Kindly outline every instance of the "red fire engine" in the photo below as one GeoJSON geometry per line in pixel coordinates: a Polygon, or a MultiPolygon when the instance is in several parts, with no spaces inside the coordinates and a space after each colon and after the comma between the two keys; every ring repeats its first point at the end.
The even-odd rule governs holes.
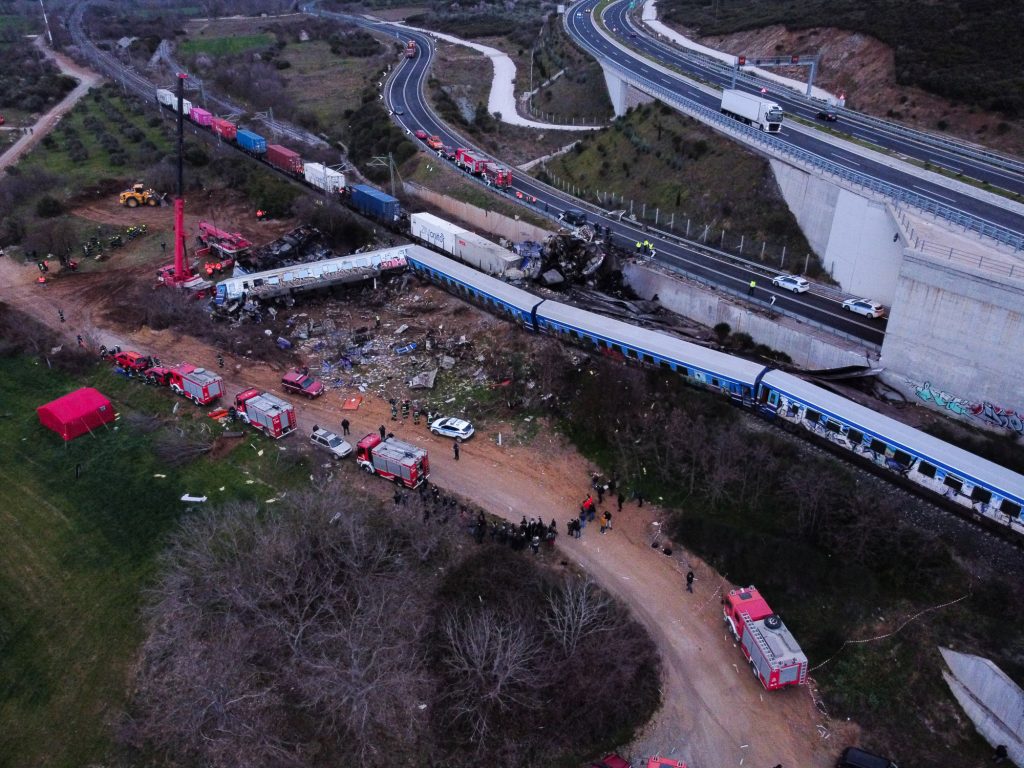
{"type": "Polygon", "coordinates": [[[499,166],[492,162],[487,162],[484,167],[484,175],[490,183],[499,188],[506,188],[511,187],[513,179],[511,171],[507,168],[499,166]]]}
{"type": "Polygon", "coordinates": [[[468,149],[460,147],[456,149],[455,163],[460,167],[469,172],[475,174],[483,173],[486,166],[489,161],[468,149]]]}
{"type": "Polygon", "coordinates": [[[358,442],[356,450],[356,463],[370,474],[375,474],[410,488],[416,488],[429,477],[429,462],[426,450],[392,437],[382,440],[378,433],[370,433],[358,442]]]}
{"type": "Polygon", "coordinates": [[[154,366],[145,372],[146,379],[152,383],[169,387],[172,391],[189,399],[198,405],[207,405],[223,396],[223,381],[222,377],[207,370],[185,363],[174,366],[154,366]]]}
{"type": "Polygon", "coordinates": [[[793,636],[759,593],[754,586],[730,591],[723,606],[724,620],[730,631],[739,644],[753,671],[766,689],[772,690],[791,685],[798,685],[806,682],[808,667],[807,659],[793,636]]]}
{"type": "Polygon", "coordinates": [[[261,393],[257,388],[250,388],[236,395],[234,406],[230,409],[233,416],[276,439],[280,438],[295,430],[297,422],[293,406],[285,401],[269,393],[261,393]]]}

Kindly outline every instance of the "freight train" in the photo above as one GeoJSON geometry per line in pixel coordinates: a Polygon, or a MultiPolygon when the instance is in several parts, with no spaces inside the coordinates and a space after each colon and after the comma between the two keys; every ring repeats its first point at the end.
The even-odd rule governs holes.
{"type": "MultiPolygon", "coordinates": [[[[401,209],[398,199],[367,185],[346,185],[345,174],[320,163],[304,161],[300,153],[283,145],[268,142],[266,138],[259,134],[192,104],[190,100],[182,99],[182,114],[194,125],[207,131],[256,159],[266,163],[280,172],[330,196],[336,197],[365,216],[375,219],[389,226],[395,226],[401,219],[401,209]]],[[[450,158],[455,166],[472,175],[482,175],[488,183],[501,190],[509,190],[513,179],[511,171],[474,151],[460,147],[452,152],[450,158]],[[471,159],[472,163],[457,159],[455,155],[471,159]]],[[[173,112],[177,112],[177,96],[170,89],[156,89],[156,100],[159,105],[173,112]]],[[[425,132],[417,130],[416,139],[429,140],[425,132]]]]}
{"type": "Polygon", "coordinates": [[[635,326],[529,293],[429,250],[411,247],[406,256],[409,266],[422,277],[533,332],[544,333],[625,362],[657,368],[682,377],[687,382],[722,394],[737,404],[788,427],[815,436],[839,454],[873,466],[877,471],[942,503],[946,507],[1009,537],[1019,544],[1024,542],[1024,476],[1019,474],[785,372],[761,364],[699,346],[660,332],[635,326]]]}

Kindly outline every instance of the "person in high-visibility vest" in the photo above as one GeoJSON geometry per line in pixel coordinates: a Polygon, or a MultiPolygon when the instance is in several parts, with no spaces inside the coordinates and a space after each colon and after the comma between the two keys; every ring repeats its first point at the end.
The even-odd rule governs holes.
{"type": "Polygon", "coordinates": [[[749,283],[748,294],[752,296],[756,287],[756,281],[752,279],[749,283]]]}

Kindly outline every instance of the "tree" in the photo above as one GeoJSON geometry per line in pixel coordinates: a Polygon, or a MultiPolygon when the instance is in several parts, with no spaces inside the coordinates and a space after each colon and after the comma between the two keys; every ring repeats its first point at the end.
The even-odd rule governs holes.
{"type": "Polygon", "coordinates": [[[567,656],[574,655],[581,643],[596,634],[608,631],[611,617],[610,610],[612,602],[608,594],[598,590],[589,578],[570,578],[559,588],[549,593],[547,603],[548,610],[544,617],[545,626],[567,656]]]}

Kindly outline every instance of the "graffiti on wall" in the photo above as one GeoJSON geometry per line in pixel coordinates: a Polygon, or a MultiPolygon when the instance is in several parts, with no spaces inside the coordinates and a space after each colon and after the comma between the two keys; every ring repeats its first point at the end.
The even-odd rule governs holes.
{"type": "Polygon", "coordinates": [[[998,406],[986,401],[977,402],[945,392],[932,386],[930,382],[917,383],[907,378],[907,384],[913,388],[919,399],[949,411],[959,416],[976,419],[990,426],[995,426],[1015,433],[1024,436],[1024,416],[1016,411],[998,406]]]}

